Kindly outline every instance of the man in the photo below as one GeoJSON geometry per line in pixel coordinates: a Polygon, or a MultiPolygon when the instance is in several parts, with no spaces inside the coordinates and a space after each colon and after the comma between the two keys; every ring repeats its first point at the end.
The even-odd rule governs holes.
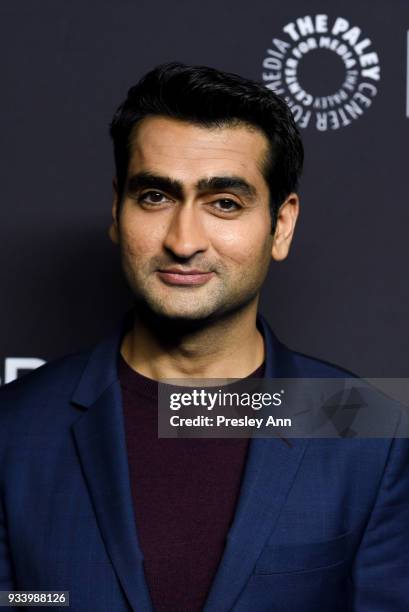
{"type": "Polygon", "coordinates": [[[70,591],[71,609],[93,611],[147,610],[224,612],[267,611],[315,612],[320,611],[388,612],[409,610],[409,505],[408,446],[406,440],[308,439],[165,439],[157,437],[157,381],[168,378],[343,377],[343,370],[288,350],[274,337],[266,321],[257,312],[259,294],[271,260],[284,260],[290,248],[299,209],[297,190],[304,151],[289,109],[274,93],[252,81],[208,68],[169,64],[153,70],[131,89],[111,122],[116,164],[111,240],[119,244],[125,276],[135,295],[135,308],[118,331],[91,350],[56,361],[1,390],[1,589],[70,591]]]}

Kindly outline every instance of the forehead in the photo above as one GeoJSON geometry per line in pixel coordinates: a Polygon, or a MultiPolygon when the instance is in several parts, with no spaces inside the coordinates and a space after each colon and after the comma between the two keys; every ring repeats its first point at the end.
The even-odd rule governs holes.
{"type": "Polygon", "coordinates": [[[240,175],[253,181],[264,181],[262,172],[269,146],[266,136],[259,130],[241,123],[236,125],[209,128],[170,118],[158,116],[145,118],[134,128],[130,138],[129,172],[147,170],[167,175],[188,182],[194,182],[199,178],[219,174],[226,175],[231,174],[240,175]]]}

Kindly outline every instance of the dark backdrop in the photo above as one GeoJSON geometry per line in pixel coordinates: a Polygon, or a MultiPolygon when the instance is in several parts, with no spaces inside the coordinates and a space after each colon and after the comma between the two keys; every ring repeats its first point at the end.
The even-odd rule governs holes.
{"type": "Polygon", "coordinates": [[[334,2],[252,0],[155,2],[60,0],[2,0],[0,7],[1,52],[1,231],[0,377],[10,357],[51,359],[92,343],[109,330],[131,302],[120,272],[118,254],[106,236],[110,217],[113,162],[107,128],[113,112],[131,84],[155,64],[172,60],[206,64],[261,80],[278,89],[288,59],[300,42],[327,36],[335,47],[305,51],[295,68],[296,80],[318,105],[341,88],[348,72],[354,82],[342,101],[324,111],[299,102],[288,88],[282,93],[304,114],[311,110],[308,126],[302,129],[306,151],[306,166],[302,187],[302,211],[292,254],[287,261],[272,266],[260,306],[280,338],[293,348],[337,363],[364,376],[409,376],[408,328],[409,288],[407,280],[409,211],[408,202],[407,31],[409,27],[409,6],[406,0],[382,1],[346,0],[334,2]],[[282,30],[287,24],[306,17],[301,24],[282,30]],[[336,53],[344,43],[344,55],[336,53]]]}

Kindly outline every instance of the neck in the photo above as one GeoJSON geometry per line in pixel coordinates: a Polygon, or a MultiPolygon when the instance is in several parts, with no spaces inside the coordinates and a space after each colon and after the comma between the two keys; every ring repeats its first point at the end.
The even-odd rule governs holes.
{"type": "Polygon", "coordinates": [[[243,378],[249,375],[261,365],[264,359],[264,340],[256,325],[257,301],[240,310],[219,319],[210,321],[205,324],[171,322],[156,317],[149,313],[138,312],[133,327],[123,339],[121,353],[123,357],[132,368],[144,376],[157,380],[168,378],[243,378]]]}

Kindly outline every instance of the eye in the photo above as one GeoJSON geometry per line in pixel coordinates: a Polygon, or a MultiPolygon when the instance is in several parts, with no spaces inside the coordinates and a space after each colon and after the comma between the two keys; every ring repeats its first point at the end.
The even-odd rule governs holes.
{"type": "Polygon", "coordinates": [[[168,201],[168,199],[163,193],[151,190],[152,191],[145,192],[139,195],[138,202],[149,205],[153,206],[158,205],[164,203],[168,201]]]}
{"type": "Polygon", "coordinates": [[[236,212],[242,208],[238,203],[233,200],[227,198],[223,198],[213,202],[213,205],[218,211],[226,213],[232,213],[236,212]]]}

